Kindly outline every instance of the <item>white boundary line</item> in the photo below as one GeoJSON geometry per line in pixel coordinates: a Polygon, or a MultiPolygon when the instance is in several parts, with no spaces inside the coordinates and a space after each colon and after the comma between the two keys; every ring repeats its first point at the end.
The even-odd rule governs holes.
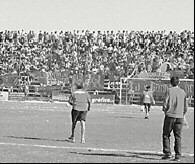
{"type": "MultiPolygon", "coordinates": [[[[0,142],[0,145],[15,146],[33,147],[47,148],[56,149],[73,149],[86,150],[91,151],[91,150],[95,151],[114,152],[119,152],[140,153],[145,153],[153,155],[155,154],[159,155],[163,155],[163,153],[162,152],[152,151],[146,151],[142,150],[144,151],[138,150],[136,151],[132,150],[128,150],[112,149],[97,148],[81,147],[71,147],[59,146],[43,145],[36,145],[28,144],[12,143],[6,143],[0,142]]],[[[194,157],[194,154],[188,153],[184,153],[181,155],[186,156],[194,157]]]]}

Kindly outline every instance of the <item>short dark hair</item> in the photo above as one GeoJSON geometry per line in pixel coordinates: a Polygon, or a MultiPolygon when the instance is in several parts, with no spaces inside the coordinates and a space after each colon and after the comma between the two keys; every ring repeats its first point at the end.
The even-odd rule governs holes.
{"type": "Polygon", "coordinates": [[[150,89],[150,86],[148,85],[144,88],[149,89],[150,89]]]}
{"type": "Polygon", "coordinates": [[[179,77],[175,76],[171,78],[170,82],[172,86],[177,86],[179,83],[179,77]]]}
{"type": "Polygon", "coordinates": [[[82,89],[83,87],[83,82],[81,81],[77,81],[75,84],[77,89],[82,89]]]}

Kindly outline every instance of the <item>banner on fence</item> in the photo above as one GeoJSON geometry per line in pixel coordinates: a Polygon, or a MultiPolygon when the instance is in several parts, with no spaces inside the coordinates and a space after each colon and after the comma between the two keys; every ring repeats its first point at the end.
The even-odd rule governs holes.
{"type": "MultiPolygon", "coordinates": [[[[81,79],[85,82],[85,86],[87,90],[103,90],[104,86],[104,75],[94,74],[93,73],[84,75],[82,74],[74,75],[74,76],[70,74],[70,71],[64,71],[58,70],[47,72],[39,71],[35,70],[29,73],[29,77],[33,79],[31,80],[35,80],[37,81],[41,84],[53,86],[51,85],[59,85],[63,84],[67,86],[68,85],[70,86],[72,83],[73,78],[75,79],[73,80],[81,79]]],[[[0,84],[6,85],[9,86],[17,86],[19,83],[19,76],[16,74],[5,74],[7,75],[0,76],[0,84]]]]}
{"type": "Polygon", "coordinates": [[[48,85],[47,84],[47,72],[39,71],[35,70],[31,72],[30,71],[30,75],[34,81],[36,79],[38,81],[42,84],[48,85]]]}
{"type": "MultiPolygon", "coordinates": [[[[137,92],[143,92],[145,90],[145,86],[148,85],[152,86],[151,87],[152,92],[153,91],[155,95],[159,95],[159,96],[165,93],[170,86],[170,81],[168,80],[152,80],[136,79],[131,79],[126,82],[128,82],[127,89],[130,90],[137,92]]],[[[188,96],[194,96],[194,81],[189,81],[185,80],[187,81],[180,81],[179,87],[180,86],[186,92],[188,96]]]]}
{"type": "Polygon", "coordinates": [[[50,101],[51,99],[52,98],[48,95],[46,95],[38,93],[30,93],[26,96],[26,100],[33,101],[50,101]]]}
{"type": "Polygon", "coordinates": [[[185,75],[184,70],[175,70],[170,72],[170,77],[176,76],[180,78],[180,79],[184,79],[185,75]]]}
{"type": "Polygon", "coordinates": [[[104,75],[90,74],[92,75],[88,75],[85,79],[86,89],[89,90],[103,90],[104,88],[104,75]]]}
{"type": "Polygon", "coordinates": [[[55,71],[51,72],[53,71],[48,72],[47,75],[47,84],[49,85],[64,84],[71,84],[70,71],[66,71],[56,70],[55,71]]]}
{"type": "Polygon", "coordinates": [[[52,88],[49,86],[42,86],[38,87],[38,92],[42,95],[48,96],[52,94],[52,88]]]}
{"type": "Polygon", "coordinates": [[[85,82],[85,89],[88,90],[103,90],[104,88],[104,75],[93,74],[92,72],[92,74],[82,75],[83,74],[75,75],[74,78],[73,82],[74,81],[81,80],[85,82]]]}
{"type": "Polygon", "coordinates": [[[18,77],[17,73],[13,74],[8,74],[1,76],[0,77],[0,86],[2,84],[6,86],[17,86],[19,83],[19,75],[18,77]]]}
{"type": "Polygon", "coordinates": [[[170,77],[175,76],[177,76],[181,79],[183,79],[185,76],[184,70],[171,70],[173,71],[163,72],[154,72],[150,73],[143,71],[138,74],[136,78],[150,78],[165,79],[170,79],[170,77]]]}
{"type": "Polygon", "coordinates": [[[152,78],[165,79],[169,79],[171,74],[170,72],[156,72],[148,73],[144,71],[140,72],[137,76],[137,78],[152,78]]]}

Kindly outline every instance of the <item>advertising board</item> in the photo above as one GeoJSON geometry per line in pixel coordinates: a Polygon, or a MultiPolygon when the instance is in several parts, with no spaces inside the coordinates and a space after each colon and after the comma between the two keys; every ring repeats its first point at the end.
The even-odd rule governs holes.
{"type": "Polygon", "coordinates": [[[64,102],[68,102],[69,98],[69,95],[71,94],[62,93],[64,92],[57,91],[53,90],[55,91],[52,91],[52,100],[55,101],[64,102]]]}
{"type": "Polygon", "coordinates": [[[25,101],[25,93],[21,92],[10,92],[8,95],[8,100],[21,101],[25,101]]]}
{"type": "Polygon", "coordinates": [[[91,100],[92,104],[114,104],[114,95],[109,94],[108,96],[108,94],[104,94],[96,95],[91,94],[90,97],[91,95],[91,100]]]}

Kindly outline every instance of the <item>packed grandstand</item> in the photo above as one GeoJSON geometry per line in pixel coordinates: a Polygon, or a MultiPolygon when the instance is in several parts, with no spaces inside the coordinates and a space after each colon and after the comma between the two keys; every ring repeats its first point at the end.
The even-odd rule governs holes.
{"type": "Polygon", "coordinates": [[[172,70],[184,70],[184,78],[190,79],[194,79],[194,32],[186,30],[179,33],[172,31],[166,33],[166,31],[128,31],[124,30],[116,32],[110,31],[90,31],[86,30],[62,31],[55,31],[51,32],[43,31],[39,31],[36,33],[33,31],[25,32],[24,30],[16,31],[10,31],[7,30],[0,32],[0,75],[14,73],[29,72],[35,70],[47,72],[50,72],[58,70],[68,70],[75,74],[86,74],[90,73],[107,75],[109,72],[113,72],[117,77],[129,77],[134,71],[134,75],[138,74],[143,70],[149,73],[154,72],[164,72],[172,70]],[[166,67],[161,67],[166,63],[166,67]]]}

